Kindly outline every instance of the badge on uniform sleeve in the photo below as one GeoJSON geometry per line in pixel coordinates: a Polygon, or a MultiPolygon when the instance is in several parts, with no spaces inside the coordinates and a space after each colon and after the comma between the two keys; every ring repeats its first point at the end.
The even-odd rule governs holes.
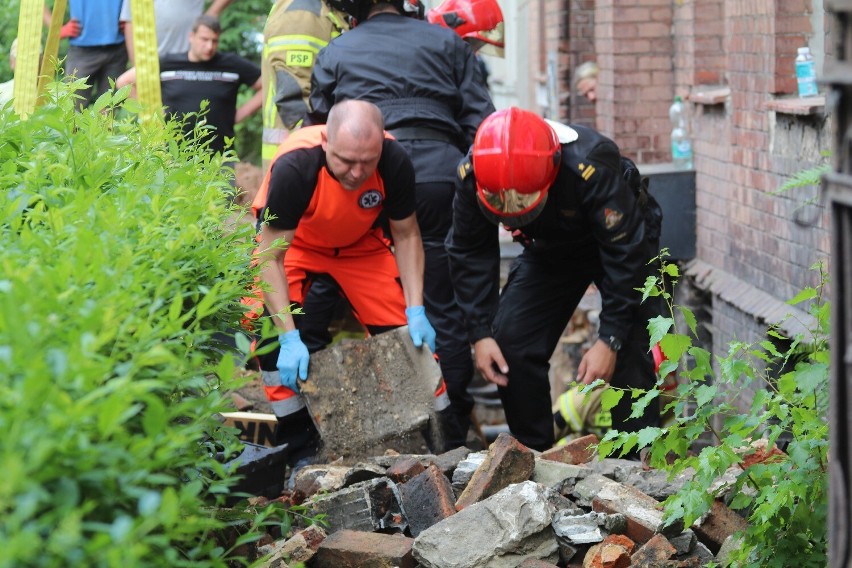
{"type": "Polygon", "coordinates": [[[587,182],[595,172],[595,168],[592,164],[587,165],[583,163],[579,163],[578,167],[581,177],[587,182]]]}
{"type": "Polygon", "coordinates": [[[605,227],[609,230],[611,230],[618,225],[621,221],[623,217],[623,213],[615,209],[605,208],[604,211],[604,221],[605,227]]]}
{"type": "Polygon", "coordinates": [[[458,166],[457,172],[459,180],[463,181],[471,173],[472,169],[472,165],[471,160],[469,155],[462,159],[458,166]]]}
{"type": "Polygon", "coordinates": [[[285,65],[293,67],[313,67],[313,54],[309,51],[299,51],[291,50],[287,52],[285,59],[285,65]]]}

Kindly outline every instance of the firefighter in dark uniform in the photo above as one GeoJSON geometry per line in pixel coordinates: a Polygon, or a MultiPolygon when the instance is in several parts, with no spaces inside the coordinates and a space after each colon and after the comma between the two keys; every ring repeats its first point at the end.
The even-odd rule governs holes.
{"type": "MultiPolygon", "coordinates": [[[[548,377],[549,360],[566,325],[590,283],[595,282],[602,296],[599,337],[579,363],[577,381],[588,385],[598,378],[616,387],[651,388],[655,382],[654,361],[648,346],[647,320],[659,313],[658,305],[640,304],[641,294],[636,290],[655,269],[646,265],[656,254],[662,212],[647,192],[627,181],[639,173],[624,170],[633,163],[621,157],[616,144],[592,129],[549,122],[528,111],[512,108],[491,114],[480,126],[471,152],[458,168],[463,180],[455,197],[452,228],[447,243],[455,292],[464,311],[477,367],[486,379],[497,384],[511,432],[522,444],[543,451],[554,444],[554,426],[548,377]],[[513,230],[526,248],[513,264],[505,287],[499,292],[499,262],[498,222],[513,230]]],[[[613,428],[631,432],[659,422],[659,407],[650,404],[642,417],[630,419],[631,397],[626,395],[612,410],[613,428]]]]}
{"type": "Polygon", "coordinates": [[[374,103],[381,109],[387,129],[409,153],[416,173],[416,213],[422,236],[426,258],[424,297],[427,314],[437,333],[436,349],[451,401],[451,410],[443,427],[446,450],[465,444],[473,401],[466,389],[473,375],[473,365],[460,310],[453,296],[444,241],[451,224],[456,166],[471,143],[481,121],[494,110],[490,96],[479,78],[472,48],[452,30],[406,15],[406,9],[417,5],[403,0],[375,3],[370,0],[345,0],[336,3],[354,17],[356,23],[350,31],[334,39],[318,54],[313,71],[309,119],[314,123],[323,123],[332,105],[343,100],[356,98],[374,103]]]}

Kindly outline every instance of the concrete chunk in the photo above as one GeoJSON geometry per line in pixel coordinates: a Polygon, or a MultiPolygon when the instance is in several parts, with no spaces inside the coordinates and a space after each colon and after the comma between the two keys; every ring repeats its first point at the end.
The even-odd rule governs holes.
{"type": "MultiPolygon", "coordinates": [[[[531,481],[512,485],[483,501],[470,505],[454,515],[422,532],[415,540],[413,548],[414,558],[425,568],[481,568],[503,565],[501,558],[522,549],[527,550],[526,554],[543,559],[556,553],[556,545],[550,525],[555,509],[548,499],[549,490],[531,481]]],[[[526,558],[513,556],[514,567],[526,558]]]]}
{"type": "Polygon", "coordinates": [[[591,469],[581,465],[576,465],[563,463],[539,457],[535,459],[534,469],[531,480],[547,486],[559,491],[566,485],[573,486],[579,480],[592,473],[591,469]]]}
{"type": "Polygon", "coordinates": [[[460,495],[470,481],[474,473],[484,461],[486,456],[485,452],[469,453],[466,458],[459,462],[452,476],[452,483],[455,494],[460,495]]]}
{"type": "Polygon", "coordinates": [[[404,530],[407,526],[401,507],[399,491],[396,485],[389,478],[380,478],[357,484],[328,495],[315,496],[307,505],[311,516],[325,513],[329,533],[344,529],[370,531],[394,528],[404,530]]]}
{"type": "Polygon", "coordinates": [[[415,564],[411,553],[412,539],[399,534],[391,535],[369,532],[363,532],[348,530],[341,530],[331,535],[322,542],[310,565],[319,568],[414,568],[415,564]]]}
{"type": "Polygon", "coordinates": [[[661,504],[652,498],[631,487],[623,485],[597,474],[592,474],[576,484],[574,494],[580,500],[587,500],[591,497],[592,507],[594,511],[609,513],[622,513],[627,519],[627,536],[639,543],[646,543],[655,533],[661,533],[667,536],[676,536],[683,531],[683,523],[676,521],[668,525],[663,522],[663,509],[661,504]]]}
{"type": "Polygon", "coordinates": [[[417,349],[412,345],[406,326],[362,340],[340,343],[311,355],[310,379],[301,384],[301,392],[323,440],[323,451],[326,456],[356,460],[366,456],[377,446],[409,446],[413,440],[422,441],[422,432],[433,414],[434,394],[441,381],[440,368],[428,349],[417,349]]]}
{"type": "Polygon", "coordinates": [[[509,434],[501,433],[491,445],[484,461],[474,473],[469,483],[457,500],[456,509],[459,510],[494,494],[511,484],[529,480],[534,470],[534,456],[531,450],[519,442],[509,434]]]}

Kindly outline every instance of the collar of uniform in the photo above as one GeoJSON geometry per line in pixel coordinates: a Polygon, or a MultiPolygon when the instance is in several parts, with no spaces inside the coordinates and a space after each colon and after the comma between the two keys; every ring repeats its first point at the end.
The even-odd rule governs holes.
{"type": "Polygon", "coordinates": [[[551,127],[556,134],[558,139],[561,144],[567,144],[575,141],[580,137],[576,130],[565,124],[546,119],[545,120],[551,127]]]}

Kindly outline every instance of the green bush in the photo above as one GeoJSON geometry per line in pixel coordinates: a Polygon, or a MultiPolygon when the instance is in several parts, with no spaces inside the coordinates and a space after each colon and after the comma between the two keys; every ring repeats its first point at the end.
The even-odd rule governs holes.
{"type": "MultiPolygon", "coordinates": [[[[690,309],[674,304],[662,281],[677,281],[680,275],[677,265],[663,263],[661,279],[649,278],[643,290],[644,295],[663,295],[670,307],[668,317],[656,317],[649,322],[650,346],[659,341],[668,359],[660,366],[661,377],[679,368],[682,381],[670,406],[678,417],[673,425],[663,428],[646,428],[636,433],[608,432],[598,447],[601,456],[648,447],[652,466],[668,470],[671,477],[691,469],[692,474],[681,490],[665,501],[665,515],[668,520],[682,519],[688,527],[709,509],[718,492],[717,482],[731,466],[743,464],[744,458],[756,452],[752,442],[763,439],[769,449],[781,438],[788,440],[785,453],[746,467],[737,474],[731,486],[723,488],[732,492],[730,507],[743,513],[750,523],[725,565],[739,567],[786,567],[794,564],[802,568],[825,567],[827,560],[827,483],[829,343],[829,305],[822,295],[826,279],[822,265],[815,265],[821,278],[818,285],[804,290],[788,303],[806,305],[811,319],[808,333],[789,338],[777,328],[770,328],[766,339],[755,343],[731,342],[727,356],[716,356],[693,344],[697,320],[690,309]],[[711,432],[715,443],[696,454],[691,451],[706,432],[711,432]],[[675,326],[676,312],[689,328],[682,334],[675,326]],[[750,406],[742,411],[729,400],[751,400],[750,406]]],[[[633,415],[638,415],[661,393],[657,389],[647,392],[634,391],[633,415]]],[[[601,405],[611,407],[626,391],[608,388],[601,405]]]]}
{"type": "Polygon", "coordinates": [[[24,121],[9,111],[0,111],[0,290],[0,514],[0,566],[224,566],[229,554],[215,537],[225,524],[211,512],[232,485],[231,473],[216,458],[216,452],[235,448],[234,431],[222,428],[214,415],[227,407],[226,393],[233,385],[234,357],[216,341],[224,332],[233,335],[243,311],[238,301],[250,279],[251,227],[223,230],[229,212],[222,194],[229,187],[219,159],[180,137],[180,126],[155,118],[139,121],[133,113],[116,113],[127,92],[107,93],[86,111],[75,113],[68,85],[52,84],[48,103],[24,121]]]}

